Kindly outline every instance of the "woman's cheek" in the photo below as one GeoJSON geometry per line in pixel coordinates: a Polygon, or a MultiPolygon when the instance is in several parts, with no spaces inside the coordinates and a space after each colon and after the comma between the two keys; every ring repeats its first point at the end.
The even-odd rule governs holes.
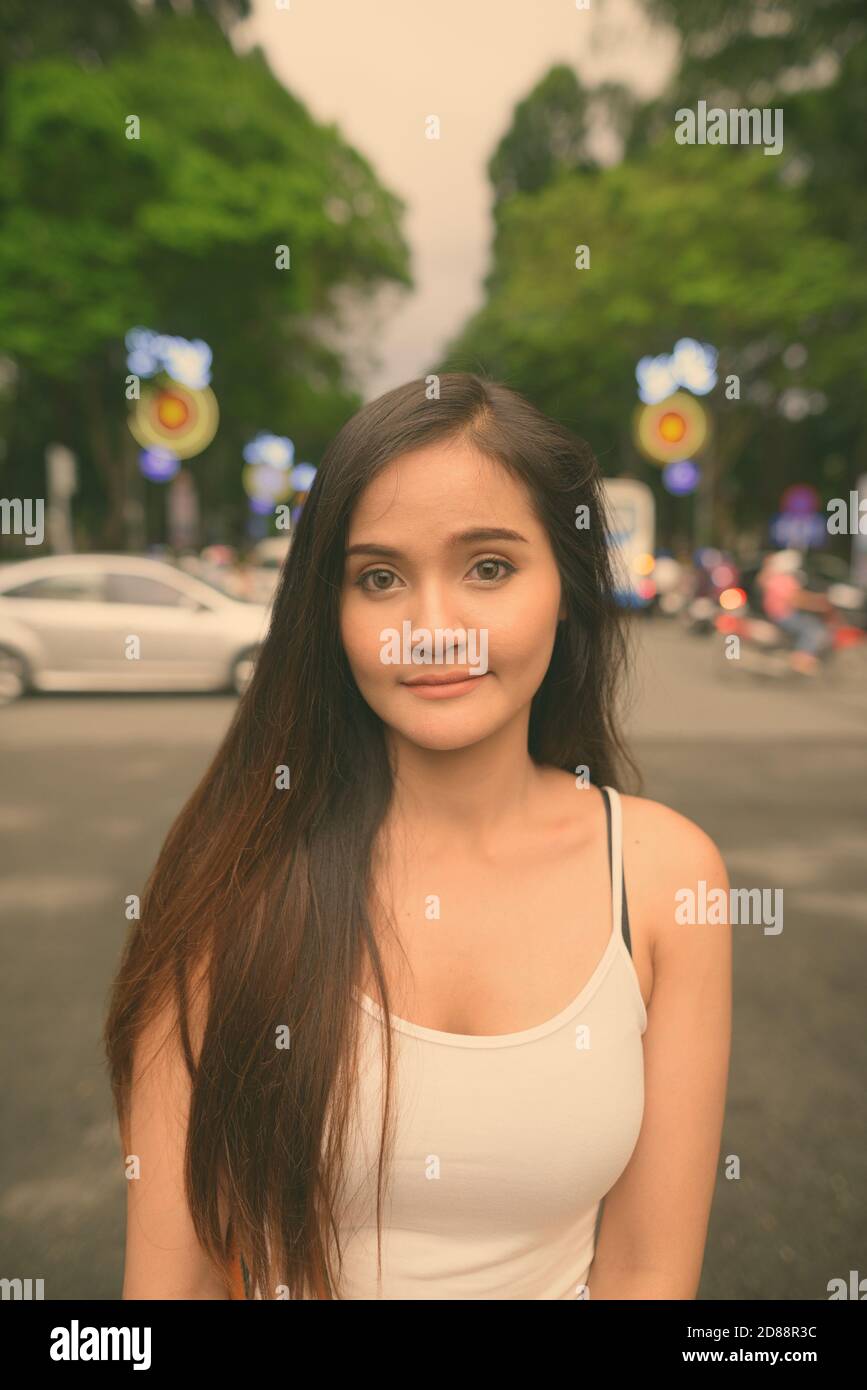
{"type": "Polygon", "coordinates": [[[556,635],[560,597],[559,587],[546,585],[532,590],[527,590],[509,606],[509,610],[498,614],[496,623],[489,628],[489,663],[492,669],[513,674],[524,682],[534,679],[540,682],[548,666],[556,635]]]}
{"type": "Polygon", "coordinates": [[[383,684],[389,668],[381,659],[383,646],[380,633],[389,624],[371,606],[349,600],[345,605],[341,625],[341,636],[346,654],[357,683],[361,688],[383,684]]]}

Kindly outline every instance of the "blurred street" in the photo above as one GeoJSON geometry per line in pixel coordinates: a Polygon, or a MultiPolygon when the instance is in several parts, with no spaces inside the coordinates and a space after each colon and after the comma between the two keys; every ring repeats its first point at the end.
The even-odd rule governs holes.
{"type": "MultiPolygon", "coordinates": [[[[699,823],[719,843],[735,887],[785,887],[785,927],[777,937],[750,926],[735,927],[735,1030],[726,1123],[700,1296],[709,1299],[826,1299],[828,1279],[863,1268],[867,1229],[863,1199],[867,1158],[860,1118],[867,1045],[858,985],[867,927],[864,838],[867,803],[867,687],[862,666],[842,661],[829,684],[763,680],[725,668],[716,641],[688,635],[675,623],[653,618],[635,624],[641,647],[632,731],[645,779],[644,795],[664,802],[699,823]],[[723,1177],[729,1154],[740,1158],[740,1180],[723,1177]]],[[[202,773],[236,706],[232,696],[41,696],[0,709],[3,775],[0,820],[10,850],[2,897],[6,957],[2,1006],[5,1055],[11,1060],[4,1098],[7,1185],[0,1194],[6,1273],[45,1279],[45,1298],[111,1299],[120,1296],[124,1219],[124,1183],[99,1037],[109,985],[127,927],[123,899],[140,891],[169,824],[202,773]]]]}

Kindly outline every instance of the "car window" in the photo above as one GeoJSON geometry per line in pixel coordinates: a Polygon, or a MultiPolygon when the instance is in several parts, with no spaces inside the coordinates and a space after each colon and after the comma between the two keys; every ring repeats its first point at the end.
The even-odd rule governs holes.
{"type": "Polygon", "coordinates": [[[178,588],[146,576],[118,573],[112,573],[107,576],[108,600],[115,603],[168,606],[190,606],[193,601],[178,588]]]}
{"type": "Polygon", "coordinates": [[[80,572],[48,576],[5,590],[1,596],[5,598],[80,601],[99,601],[105,598],[104,577],[101,573],[80,572]]]}
{"type": "Polygon", "coordinates": [[[183,573],[189,574],[198,584],[202,584],[222,597],[245,601],[242,595],[237,594],[232,586],[232,572],[228,570],[225,574],[219,570],[189,569],[183,569],[183,573]]]}

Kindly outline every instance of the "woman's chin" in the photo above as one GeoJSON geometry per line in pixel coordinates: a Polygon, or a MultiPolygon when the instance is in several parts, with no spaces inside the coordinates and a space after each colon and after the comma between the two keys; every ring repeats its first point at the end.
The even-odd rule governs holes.
{"type": "Polygon", "coordinates": [[[466,713],[447,709],[439,703],[434,709],[422,713],[412,718],[386,719],[386,723],[392,734],[418,747],[433,751],[456,751],[480,743],[495,733],[506,721],[489,712],[475,714],[471,717],[466,713]]]}

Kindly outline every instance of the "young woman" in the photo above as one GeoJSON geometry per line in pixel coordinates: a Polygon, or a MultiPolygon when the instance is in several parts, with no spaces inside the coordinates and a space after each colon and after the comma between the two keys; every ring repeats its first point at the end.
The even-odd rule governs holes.
{"type": "Polygon", "coordinates": [[[614,605],[598,467],[585,446],[507,387],[460,372],[439,377],[437,393],[416,380],[366,405],[341,429],[323,459],[284,569],[256,672],[212,765],[170,832],[150,880],[117,979],[105,1033],[129,1180],[125,1298],[692,1299],[698,1287],[720,1143],[730,1044],[730,929],[675,922],[678,889],[729,887],[717,848],[696,825],[656,802],[617,792],[632,764],[616,731],[625,645],[614,605]]]}

